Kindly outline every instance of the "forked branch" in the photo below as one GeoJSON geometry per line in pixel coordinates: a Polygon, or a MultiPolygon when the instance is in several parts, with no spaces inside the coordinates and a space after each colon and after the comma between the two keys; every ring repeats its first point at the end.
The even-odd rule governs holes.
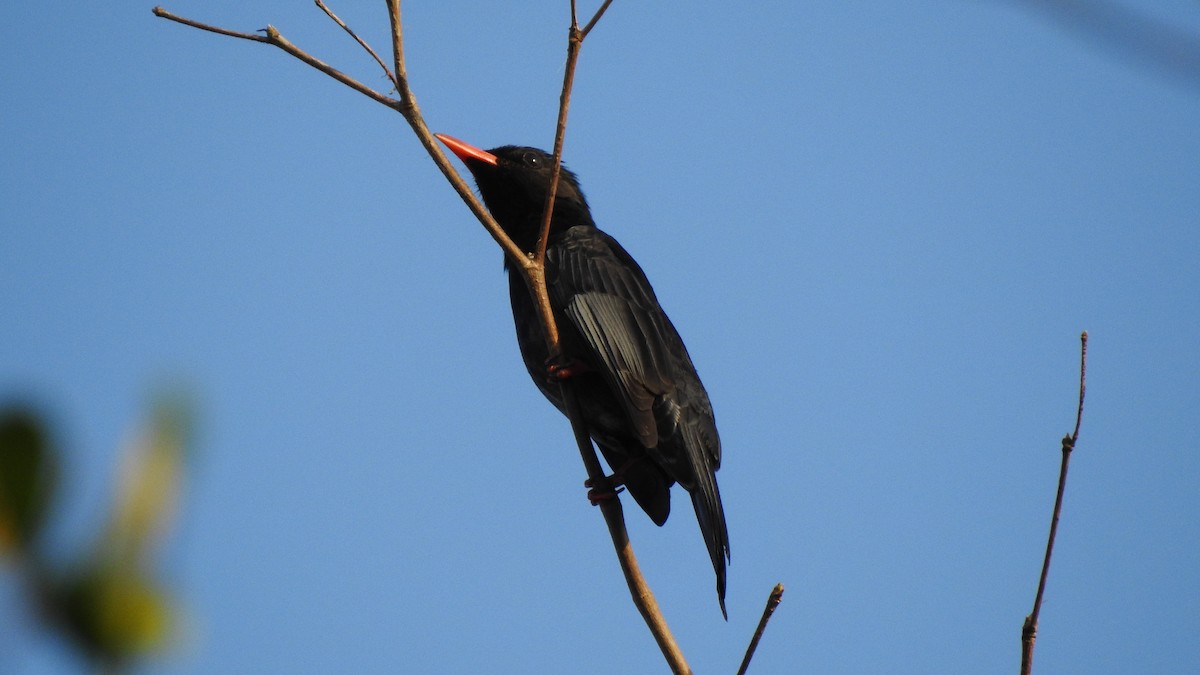
{"type": "Polygon", "coordinates": [[[235,38],[272,45],[281,49],[296,58],[376,101],[393,109],[400,110],[400,102],[385,95],[371,88],[316,58],[296,46],[288,40],[273,26],[269,25],[260,31],[265,35],[236,31],[207,24],[173,14],[160,6],[156,6],[152,11],[157,16],[198,29],[235,38]]]}
{"type": "MultiPolygon", "coordinates": [[[[570,100],[578,57],[584,40],[613,1],[606,0],[583,30],[579,29],[575,0],[571,0],[571,24],[569,29],[567,53],[553,152],[553,167],[536,250],[523,275],[539,307],[550,353],[558,354],[560,350],[558,335],[551,309],[545,283],[545,255],[558,185],[561,174],[561,159],[570,100]]],[[[599,502],[621,567],[634,602],[674,673],[691,673],[690,669],[663,616],[650,589],[641,572],[628,537],[619,500],[615,498],[599,502]]],[[[561,382],[561,396],[591,485],[601,490],[608,483],[584,422],[574,390],[561,382]]]]}
{"type": "Polygon", "coordinates": [[[569,30],[567,55],[553,150],[553,165],[549,190],[546,201],[535,260],[544,265],[545,256],[555,198],[561,173],[561,160],[571,93],[579,54],[584,40],[608,8],[613,0],[606,0],[582,31],[578,25],[575,0],[570,0],[571,24],[569,30]]]}
{"type": "Polygon", "coordinates": [[[376,62],[381,68],[392,83],[394,87],[398,88],[398,83],[396,77],[371,46],[362,39],[321,0],[315,0],[316,5],[332,20],[336,23],[356,41],[376,62]]]}
{"type": "MultiPolygon", "coordinates": [[[[377,53],[320,0],[315,3],[375,59],[394,85],[399,98],[392,98],[357,81],[295,46],[270,25],[262,35],[225,29],[175,15],[160,7],[153,8],[154,15],[191,27],[227,36],[275,46],[370,98],[399,112],[410,125],[422,145],[468,207],[505,252],[528,285],[535,299],[551,353],[559,353],[558,333],[546,290],[544,266],[546,243],[555,195],[561,170],[561,157],[571,90],[579,51],[583,41],[606,11],[612,0],[606,0],[582,30],[578,27],[575,4],[572,0],[567,59],[553,154],[554,170],[540,238],[535,252],[523,252],[503,231],[448,160],[425,123],[408,82],[404,53],[400,0],[387,0],[392,42],[393,70],[389,70],[377,53]]],[[[614,499],[601,502],[601,508],[635,604],[648,625],[674,673],[691,672],[665,622],[650,590],[640,572],[628,538],[619,500],[614,499]]],[[[590,480],[594,486],[603,486],[607,479],[594,449],[572,390],[564,386],[563,399],[590,480]]]]}

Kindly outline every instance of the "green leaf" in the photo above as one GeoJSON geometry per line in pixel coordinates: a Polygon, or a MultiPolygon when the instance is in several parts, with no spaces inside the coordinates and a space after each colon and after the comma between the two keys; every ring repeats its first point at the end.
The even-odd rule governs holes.
{"type": "Polygon", "coordinates": [[[39,533],[56,484],[56,458],[47,440],[48,435],[42,422],[33,412],[22,408],[13,408],[0,412],[0,553],[12,551],[27,552],[39,533]]]}
{"type": "Polygon", "coordinates": [[[60,587],[59,605],[66,631],[83,650],[104,663],[122,664],[162,646],[170,631],[172,614],[167,596],[161,587],[145,576],[123,565],[104,565],[83,570],[60,587]]]}

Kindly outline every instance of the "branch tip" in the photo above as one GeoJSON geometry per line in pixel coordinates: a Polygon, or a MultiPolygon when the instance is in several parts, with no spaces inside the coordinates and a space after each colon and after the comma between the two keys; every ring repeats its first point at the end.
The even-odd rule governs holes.
{"type": "Polygon", "coordinates": [[[774,612],[781,602],[784,591],[783,583],[777,583],[769,595],[762,615],[750,642],[738,671],[738,675],[745,675],[751,661],[768,623],[774,612]]]}
{"type": "Polygon", "coordinates": [[[1024,621],[1021,640],[1022,646],[1021,675],[1029,675],[1032,671],[1032,661],[1036,637],[1038,620],[1048,577],[1048,573],[1062,508],[1070,457],[1078,438],[1082,417],[1086,387],[1087,331],[1082,331],[1081,337],[1080,378],[1078,406],[1074,432],[1062,438],[1062,455],[1056,496],[1043,564],[1040,575],[1032,611],[1024,621]]]}

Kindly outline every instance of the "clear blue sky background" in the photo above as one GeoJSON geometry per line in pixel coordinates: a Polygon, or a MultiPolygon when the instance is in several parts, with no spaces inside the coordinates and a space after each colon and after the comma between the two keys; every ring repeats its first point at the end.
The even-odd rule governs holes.
{"type": "MultiPolygon", "coordinates": [[[[719,476],[732,538],[728,624],[719,617],[709,562],[683,495],[664,529],[626,509],[637,554],[683,649],[699,672],[733,672],[773,583],[788,589],[751,672],[1015,673],[1021,622],[1031,605],[1053,498],[1061,438],[1074,424],[1080,331],[1091,332],[1088,402],[1037,645],[1036,673],[1196,672],[1200,667],[1200,355],[1200,85],[1139,51],[1024,2],[765,2],[723,6],[618,0],[584,48],[565,151],[602,224],[640,260],[688,345],[714,401],[726,457],[719,476]]],[[[566,423],[535,391],[517,358],[499,252],[437,172],[399,116],[271,48],[205,34],[152,17],[151,3],[87,4],[50,11],[35,3],[13,3],[0,26],[0,398],[40,402],[54,417],[71,462],[53,542],[65,552],[99,527],[110,500],[117,450],[160,383],[185,382],[197,404],[198,439],[180,515],[162,562],[186,615],[176,650],[150,664],[166,672],[492,672],[659,671],[662,662],[623,585],[601,517],[584,499],[583,472],[566,423]]],[[[404,6],[412,83],[432,128],[481,145],[551,145],[565,43],[566,3],[411,3],[404,6]]],[[[273,24],[294,42],[375,86],[385,86],[375,66],[309,2],[176,2],[175,12],[246,31],[273,24]]],[[[6,619],[0,632],[4,666],[22,674],[70,671],[82,664],[57,641],[6,619]]],[[[1200,5],[1129,0],[1123,6],[1200,36],[1200,5]]],[[[382,1],[334,5],[380,51],[389,44],[382,1]]]]}

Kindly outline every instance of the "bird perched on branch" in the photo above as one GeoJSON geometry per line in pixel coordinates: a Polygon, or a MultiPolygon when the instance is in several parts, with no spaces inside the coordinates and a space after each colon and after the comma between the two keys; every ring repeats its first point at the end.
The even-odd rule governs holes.
{"type": "MultiPolygon", "coordinates": [[[[587,429],[614,473],[614,482],[621,482],[654,523],[663,526],[670,512],[670,487],[676,482],[688,490],[715,572],[719,604],[725,616],[725,566],[729,557],[728,534],[715,474],[721,463],[721,448],[711,404],[683,342],[658,301],[643,271],[616,240],[596,227],[576,176],[564,168],[560,176],[546,249],[545,275],[550,304],[560,335],[560,355],[552,358],[531,291],[506,258],[517,341],[528,372],[543,394],[565,415],[558,379],[575,390],[587,429]]],[[[485,151],[446,135],[437,135],[465,164],[475,178],[481,197],[495,219],[522,251],[536,250],[553,167],[553,156],[534,147],[504,146],[485,151]]]]}

